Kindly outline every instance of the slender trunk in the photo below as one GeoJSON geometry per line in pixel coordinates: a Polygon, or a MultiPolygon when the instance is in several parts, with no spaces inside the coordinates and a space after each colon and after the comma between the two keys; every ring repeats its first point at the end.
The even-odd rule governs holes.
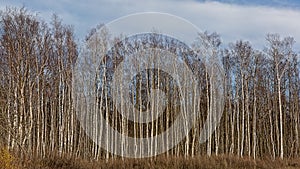
{"type": "Polygon", "coordinates": [[[242,158],[244,150],[244,145],[245,129],[245,97],[244,82],[244,76],[242,73],[241,85],[242,91],[241,89],[242,95],[242,113],[241,111],[242,115],[242,124],[241,128],[242,130],[241,135],[242,133],[241,138],[241,144],[240,155],[242,158]]]}
{"type": "Polygon", "coordinates": [[[280,83],[281,85],[281,80],[278,76],[277,80],[278,78],[278,92],[279,108],[280,128],[280,158],[283,159],[284,152],[283,147],[283,116],[282,107],[281,94],[281,90],[280,83]]]}
{"type": "MultiPolygon", "coordinates": [[[[207,117],[211,117],[209,115],[211,112],[210,100],[209,93],[209,85],[208,72],[207,72],[208,70],[206,69],[206,95],[207,99],[206,97],[207,101],[207,117]]],[[[207,146],[207,155],[210,156],[211,156],[211,146],[212,142],[211,137],[208,137],[207,146]]],[[[208,122],[209,120],[208,131],[211,131],[211,120],[213,119],[207,119],[208,122]]]]}
{"type": "Polygon", "coordinates": [[[253,90],[254,99],[253,104],[253,121],[252,132],[253,148],[252,150],[253,158],[256,159],[256,143],[257,145],[256,141],[257,143],[256,138],[256,119],[257,121],[256,116],[256,110],[257,108],[256,103],[257,105],[256,101],[257,103],[256,92],[256,85],[254,85],[253,90]]]}
{"type": "Polygon", "coordinates": [[[248,85],[248,81],[246,81],[246,86],[244,87],[246,87],[245,91],[246,99],[245,104],[245,108],[247,116],[247,145],[248,143],[247,147],[248,147],[247,149],[249,158],[251,155],[251,143],[250,138],[251,140],[250,127],[250,118],[249,103],[249,98],[248,85]]]}

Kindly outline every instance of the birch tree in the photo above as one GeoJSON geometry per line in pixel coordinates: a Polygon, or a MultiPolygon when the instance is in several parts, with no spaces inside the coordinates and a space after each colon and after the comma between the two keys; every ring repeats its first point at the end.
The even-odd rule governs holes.
{"type": "Polygon", "coordinates": [[[294,55],[293,48],[294,43],[295,43],[293,38],[289,37],[283,38],[282,40],[278,34],[268,34],[266,38],[266,39],[268,43],[267,53],[273,61],[273,64],[276,77],[277,89],[278,98],[279,116],[280,144],[280,158],[283,159],[284,155],[284,134],[283,127],[284,123],[283,119],[283,115],[282,94],[282,86],[281,88],[282,82],[282,78],[286,72],[287,69],[289,64],[290,58],[294,55]]]}

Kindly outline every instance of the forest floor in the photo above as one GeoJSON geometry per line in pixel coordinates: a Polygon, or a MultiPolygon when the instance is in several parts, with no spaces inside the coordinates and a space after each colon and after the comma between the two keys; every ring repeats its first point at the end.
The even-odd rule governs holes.
{"type": "Polygon", "coordinates": [[[269,158],[259,159],[254,160],[254,159],[247,157],[239,158],[241,157],[223,155],[209,157],[205,156],[191,158],[177,157],[160,157],[149,159],[116,159],[104,160],[90,161],[81,159],[77,159],[65,157],[64,158],[58,157],[47,158],[41,159],[33,159],[19,160],[10,168],[39,169],[96,169],[100,168],[109,169],[113,169],[117,168],[124,169],[137,169],[141,168],[150,169],[193,169],[222,169],[226,168],[231,169],[246,169],[250,168],[259,169],[291,169],[300,168],[300,159],[286,159],[282,160],[278,159],[273,160],[269,158]]]}

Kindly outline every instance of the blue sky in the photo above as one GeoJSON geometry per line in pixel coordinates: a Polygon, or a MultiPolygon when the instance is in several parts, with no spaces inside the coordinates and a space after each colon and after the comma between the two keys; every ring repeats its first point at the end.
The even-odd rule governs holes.
{"type": "Polygon", "coordinates": [[[255,0],[251,1],[245,0],[220,0],[216,1],[210,0],[130,0],[64,0],[51,1],[31,0],[0,0],[0,9],[5,9],[6,6],[15,6],[19,7],[24,6],[33,12],[37,12],[40,17],[47,21],[49,21],[53,13],[57,14],[63,19],[64,23],[74,25],[74,29],[77,36],[78,40],[82,40],[89,30],[97,25],[102,23],[106,24],[120,17],[138,12],[161,12],[173,14],[186,19],[194,24],[202,30],[215,31],[220,34],[225,45],[231,42],[241,39],[250,41],[255,47],[262,49],[265,43],[265,35],[268,33],[278,33],[284,36],[293,36],[296,41],[295,48],[300,51],[300,0],[255,0]]]}

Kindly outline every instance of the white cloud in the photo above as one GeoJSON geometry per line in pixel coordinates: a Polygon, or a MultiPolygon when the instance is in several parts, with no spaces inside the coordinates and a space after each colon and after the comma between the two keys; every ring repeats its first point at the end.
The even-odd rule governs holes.
{"type": "Polygon", "coordinates": [[[142,0],[138,1],[130,0],[89,0],[85,1],[73,0],[67,0],[52,2],[34,0],[32,1],[13,3],[8,1],[0,5],[0,10],[5,5],[20,5],[24,4],[31,10],[36,11],[40,11],[40,15],[48,20],[53,12],[57,13],[67,24],[73,24],[75,27],[75,31],[80,38],[84,37],[88,30],[100,23],[107,23],[122,16],[138,12],[147,12],[151,11],[168,13],[182,17],[188,20],[203,30],[215,31],[221,34],[225,44],[241,39],[248,40],[258,48],[262,49],[265,42],[265,35],[268,33],[278,33],[284,36],[292,36],[297,40],[296,48],[300,50],[300,24],[299,20],[300,16],[300,11],[293,9],[256,6],[243,6],[213,2],[179,1],[166,0],[164,1],[156,0],[148,1],[142,0]]]}
{"type": "MultiPolygon", "coordinates": [[[[183,13],[186,17],[190,17],[190,21],[191,21],[201,28],[205,30],[209,30],[216,31],[221,34],[225,41],[234,41],[240,39],[245,39],[250,41],[258,47],[262,48],[264,43],[265,35],[268,33],[278,33],[284,36],[291,36],[295,37],[295,39],[300,41],[300,24],[299,20],[300,16],[300,11],[293,10],[289,9],[282,9],[267,7],[256,7],[252,6],[250,7],[225,4],[217,3],[208,3],[200,4],[193,3],[195,4],[186,4],[185,9],[190,9],[183,13]]],[[[299,46],[299,43],[296,44],[299,46]]]]}

